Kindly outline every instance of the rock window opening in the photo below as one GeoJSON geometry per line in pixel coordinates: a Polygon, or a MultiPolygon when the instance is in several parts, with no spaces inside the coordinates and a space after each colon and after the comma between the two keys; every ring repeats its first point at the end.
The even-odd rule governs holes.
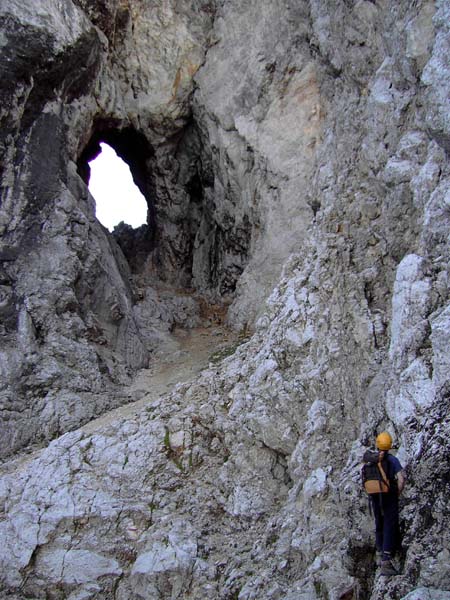
{"type": "Polygon", "coordinates": [[[100,143],[101,153],[89,163],[90,169],[89,189],[96,202],[96,217],[111,232],[117,224],[123,222],[136,229],[147,222],[147,212],[148,208],[146,200],[134,182],[129,167],[107,143],[100,143]]]}

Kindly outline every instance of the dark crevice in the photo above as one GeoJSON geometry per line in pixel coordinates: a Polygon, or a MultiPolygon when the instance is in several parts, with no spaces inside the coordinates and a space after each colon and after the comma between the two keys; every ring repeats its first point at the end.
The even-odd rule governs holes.
{"type": "Polygon", "coordinates": [[[350,543],[347,553],[347,557],[349,572],[359,583],[359,591],[362,598],[369,598],[373,585],[375,574],[374,566],[375,562],[375,553],[374,548],[370,545],[358,545],[355,543],[350,542],[350,543]]]}

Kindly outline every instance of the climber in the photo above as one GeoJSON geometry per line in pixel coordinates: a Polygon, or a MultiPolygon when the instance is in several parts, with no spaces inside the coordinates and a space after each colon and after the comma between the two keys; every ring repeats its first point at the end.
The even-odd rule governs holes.
{"type": "Polygon", "coordinates": [[[388,432],[381,432],[376,439],[376,444],[378,451],[378,463],[384,466],[388,483],[388,491],[384,493],[374,493],[369,495],[375,519],[375,533],[377,554],[381,556],[381,575],[391,576],[399,574],[392,563],[392,557],[399,545],[399,497],[405,485],[405,477],[403,468],[398,459],[388,452],[392,447],[392,438],[388,432]]]}

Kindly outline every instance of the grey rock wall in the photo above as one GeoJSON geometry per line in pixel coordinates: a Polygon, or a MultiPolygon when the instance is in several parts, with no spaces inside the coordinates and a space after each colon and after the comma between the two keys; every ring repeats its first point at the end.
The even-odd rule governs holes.
{"type": "MultiPolygon", "coordinates": [[[[181,136],[190,114],[188,102],[192,77],[204,52],[195,36],[204,36],[202,14],[191,22],[193,33],[185,23],[190,15],[169,7],[158,7],[159,17],[147,19],[125,7],[110,6],[113,24],[113,39],[109,39],[70,1],[54,4],[3,2],[0,15],[2,20],[2,127],[0,153],[2,169],[1,240],[2,276],[2,396],[1,455],[5,455],[25,445],[52,438],[129,399],[127,392],[120,388],[135,370],[146,366],[159,337],[141,333],[134,312],[136,297],[129,266],[120,249],[95,219],[95,205],[80,177],[83,151],[94,133],[110,136],[116,131],[124,135],[112,139],[132,162],[133,173],[148,196],[155,191],[145,163],[151,152],[139,162],[125,143],[134,130],[133,144],[147,133],[148,147],[169,145],[172,152],[179,142],[166,142],[173,136],[181,136]],[[143,30],[139,37],[153,49],[137,48],[130,34],[134,20],[143,30]],[[150,106],[144,99],[146,90],[155,90],[150,106]],[[140,98],[132,90],[140,80],[140,98]],[[173,49],[168,57],[165,45],[173,49]],[[174,14],[179,21],[170,22],[174,14]]],[[[161,276],[171,267],[172,248],[168,247],[164,259],[156,260],[161,276]]],[[[177,278],[187,284],[178,262],[186,260],[185,250],[172,262],[177,278]]],[[[170,234],[174,244],[186,245],[173,224],[170,234]]],[[[157,244],[164,254],[165,240],[157,244]]],[[[174,223],[182,221],[182,215],[175,215],[174,223]]],[[[144,248],[152,246],[144,238],[144,248]]]]}
{"type": "Polygon", "coordinates": [[[6,460],[0,481],[1,591],[10,598],[129,599],[133,598],[348,599],[445,598],[450,594],[448,489],[449,383],[449,84],[450,6],[448,0],[392,3],[383,0],[347,2],[165,2],[157,3],[69,1],[39,4],[6,0],[0,8],[2,57],[0,155],[1,177],[2,455],[67,432],[31,457],[6,460]],[[246,331],[247,341],[228,350],[233,355],[127,418],[116,419],[92,432],[77,427],[96,415],[131,398],[128,386],[131,374],[153,360],[173,326],[198,326],[201,317],[195,298],[170,296],[171,285],[228,307],[228,324],[246,331]],[[392,432],[409,481],[401,503],[402,534],[401,575],[387,580],[375,568],[372,519],[358,481],[361,456],[382,428],[392,432]],[[124,251],[94,218],[94,203],[86,188],[86,150],[108,135],[127,158],[149,204],[149,223],[134,241],[117,234],[124,251]],[[129,130],[146,139],[145,152],[133,152],[129,130]]]}

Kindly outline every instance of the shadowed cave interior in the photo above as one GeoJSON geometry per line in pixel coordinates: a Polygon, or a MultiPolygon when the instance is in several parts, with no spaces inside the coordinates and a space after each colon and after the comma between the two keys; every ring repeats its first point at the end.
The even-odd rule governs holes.
{"type": "Polygon", "coordinates": [[[129,167],[135,184],[147,202],[147,223],[136,228],[122,222],[114,228],[113,236],[121,248],[133,274],[152,273],[160,280],[174,286],[206,295],[215,303],[229,303],[233,299],[237,282],[247,261],[252,226],[246,214],[236,217],[236,203],[240,201],[238,194],[227,191],[230,209],[225,210],[215,191],[211,155],[204,140],[201,140],[195,125],[188,125],[171,143],[171,151],[165,155],[163,163],[159,162],[151,145],[143,134],[130,126],[122,128],[119,124],[106,121],[99,121],[94,124],[94,131],[89,141],[82,151],[77,162],[78,173],[88,186],[91,172],[89,163],[101,153],[101,142],[107,143],[129,167]]]}

